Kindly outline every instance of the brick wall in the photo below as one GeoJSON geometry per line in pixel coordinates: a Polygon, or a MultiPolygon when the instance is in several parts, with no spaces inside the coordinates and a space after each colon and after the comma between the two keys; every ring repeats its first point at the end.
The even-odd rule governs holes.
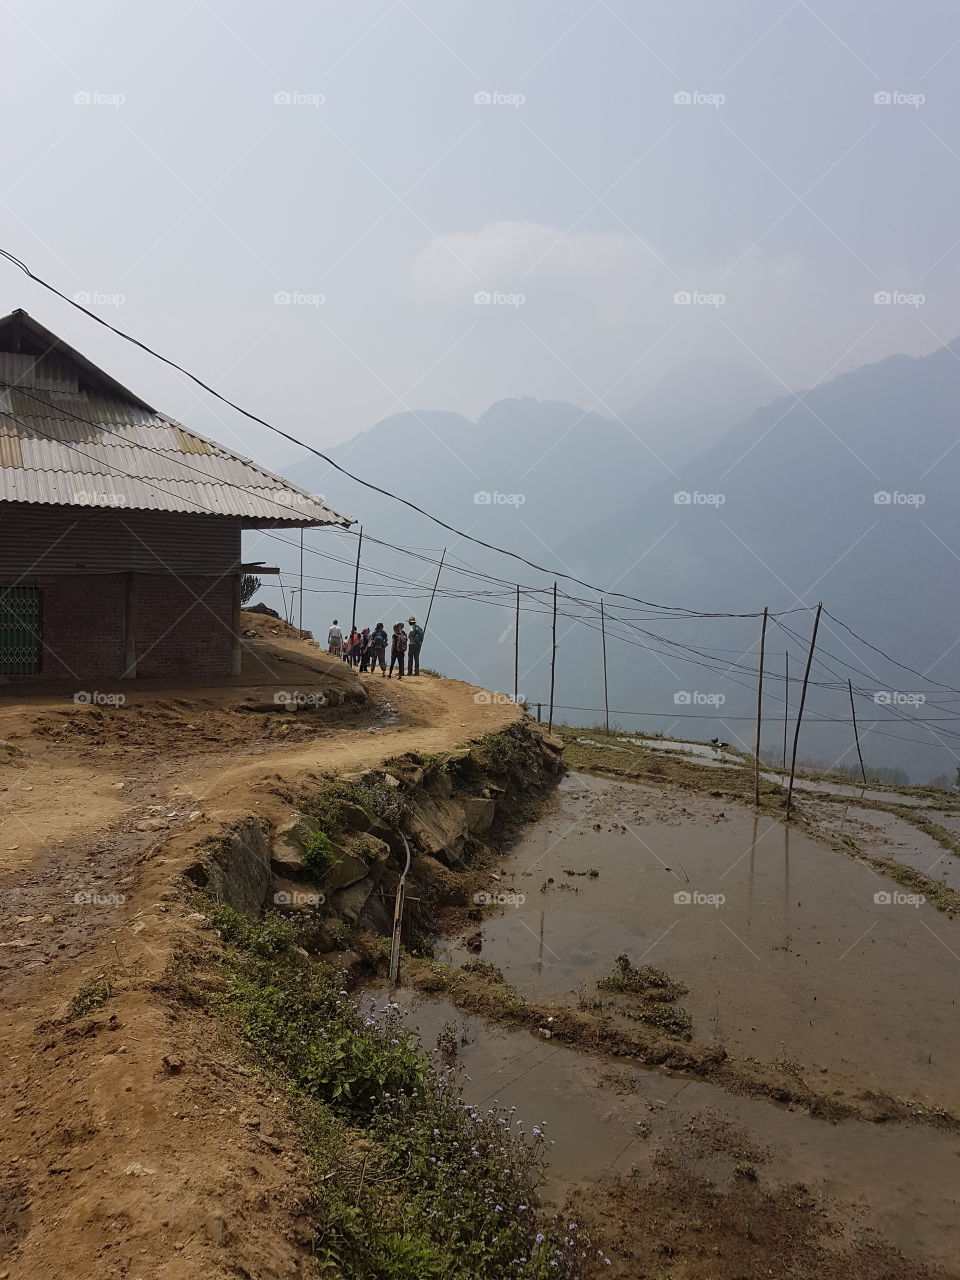
{"type": "MultiPolygon", "coordinates": [[[[232,577],[218,579],[205,575],[186,575],[179,579],[170,575],[136,574],[138,677],[196,677],[229,675],[232,619],[232,577]]],[[[40,580],[41,593],[42,675],[83,679],[92,676],[119,679],[124,667],[125,575],[44,575],[40,580]]]]}
{"type": "Polygon", "coordinates": [[[40,585],[41,633],[41,673],[46,676],[80,679],[89,675],[118,676],[122,668],[123,655],[124,591],[122,574],[85,576],[57,575],[43,578],[40,585]]]}

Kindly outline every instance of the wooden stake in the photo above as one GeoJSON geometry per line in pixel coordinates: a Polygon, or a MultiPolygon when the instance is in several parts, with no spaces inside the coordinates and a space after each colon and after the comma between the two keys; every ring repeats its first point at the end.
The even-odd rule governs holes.
{"type": "Polygon", "coordinates": [[[298,604],[299,608],[299,630],[303,631],[303,566],[304,544],[304,531],[301,527],[300,532],[299,574],[300,583],[298,604]]]}
{"type": "Polygon", "coordinates": [[[442,570],[445,558],[446,548],[443,549],[434,586],[432,592],[425,621],[423,626],[424,638],[425,638],[435,597],[437,591],[442,570]]]}
{"type": "Polygon", "coordinates": [[[785,771],[786,767],[788,725],[789,707],[789,652],[785,650],[785,699],[784,714],[783,737],[783,751],[782,766],[785,771]]]}
{"type": "Polygon", "coordinates": [[[800,730],[805,701],[822,607],[822,601],[817,607],[806,665],[803,680],[794,735],[790,777],[789,782],[785,816],[788,821],[790,816],[795,775],[800,730]]]}
{"type": "Polygon", "coordinates": [[[520,587],[517,583],[516,591],[515,632],[514,673],[514,702],[517,703],[519,699],[518,694],[519,668],[519,637],[520,615],[520,587]]]}
{"type": "Polygon", "coordinates": [[[857,751],[864,785],[867,786],[867,781],[863,759],[860,746],[859,737],[852,686],[852,680],[848,679],[848,686],[853,727],[857,751]]]}
{"type": "Polygon", "coordinates": [[[605,630],[605,614],[603,597],[600,601],[600,612],[602,643],[604,704],[605,718],[605,730],[608,735],[610,731],[609,716],[608,684],[606,639],[605,630]]]}
{"type": "Polygon", "coordinates": [[[553,587],[552,645],[550,688],[549,723],[548,728],[552,733],[554,708],[556,653],[557,646],[556,637],[557,615],[557,584],[555,580],[553,587]]]}
{"type": "Polygon", "coordinates": [[[768,618],[768,607],[764,607],[761,633],[758,684],[757,707],[757,720],[755,754],[755,806],[759,809],[760,801],[760,757],[762,713],[762,700],[765,650],[765,640],[768,618]]]}
{"type": "Polygon", "coordinates": [[[353,599],[352,617],[350,634],[351,638],[356,630],[357,618],[358,590],[361,552],[363,532],[360,525],[355,571],[355,579],[353,599]]]}

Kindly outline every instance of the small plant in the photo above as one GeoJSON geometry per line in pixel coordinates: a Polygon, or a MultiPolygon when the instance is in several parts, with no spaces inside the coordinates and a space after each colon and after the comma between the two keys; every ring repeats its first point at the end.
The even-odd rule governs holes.
{"type": "Polygon", "coordinates": [[[621,1012],[630,1017],[657,1027],[671,1035],[688,1039],[692,1029],[692,1017],[676,1002],[688,993],[688,987],[651,965],[633,966],[626,954],[616,956],[616,971],[597,981],[597,990],[615,993],[628,998],[621,1007],[621,1012]]]}
{"type": "Polygon", "coordinates": [[[323,832],[315,832],[308,838],[303,851],[302,859],[304,867],[315,879],[322,880],[328,871],[335,865],[337,858],[336,852],[330,838],[323,832]]]}
{"type": "Polygon", "coordinates": [[[112,993],[112,987],[106,975],[99,975],[82,985],[73,998],[71,1004],[70,1017],[80,1017],[103,1005],[112,993]]]}

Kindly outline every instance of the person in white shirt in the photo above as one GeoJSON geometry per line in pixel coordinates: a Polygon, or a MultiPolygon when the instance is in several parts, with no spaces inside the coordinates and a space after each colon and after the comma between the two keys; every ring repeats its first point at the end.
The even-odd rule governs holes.
{"type": "Polygon", "coordinates": [[[328,650],[330,654],[340,657],[342,653],[343,634],[335,618],[328,632],[328,650]]]}

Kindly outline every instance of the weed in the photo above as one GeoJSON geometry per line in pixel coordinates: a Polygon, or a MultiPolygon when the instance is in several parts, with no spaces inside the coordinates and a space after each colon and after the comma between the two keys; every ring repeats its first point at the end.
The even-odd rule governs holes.
{"type": "Polygon", "coordinates": [[[336,852],[328,835],[321,831],[311,834],[305,843],[302,858],[303,865],[307,872],[317,880],[322,881],[325,875],[333,866],[337,859],[336,852]]]}
{"type": "Polygon", "coordinates": [[[71,1001],[70,1012],[70,1017],[81,1017],[95,1009],[102,1006],[112,994],[112,988],[108,978],[101,974],[85,983],[81,986],[71,1001]]]}

